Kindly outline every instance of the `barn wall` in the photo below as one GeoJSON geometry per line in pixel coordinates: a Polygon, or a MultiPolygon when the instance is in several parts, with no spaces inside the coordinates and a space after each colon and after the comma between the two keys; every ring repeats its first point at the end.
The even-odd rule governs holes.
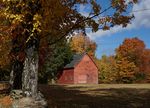
{"type": "Polygon", "coordinates": [[[98,84],[98,70],[96,66],[88,55],[85,55],[80,62],[76,67],[74,71],[74,81],[76,84],[79,83],[83,83],[94,84],[98,84]]]}
{"type": "Polygon", "coordinates": [[[74,83],[74,79],[73,74],[74,76],[74,70],[72,69],[64,69],[62,74],[58,80],[58,83],[61,84],[73,84],[74,83]]]}

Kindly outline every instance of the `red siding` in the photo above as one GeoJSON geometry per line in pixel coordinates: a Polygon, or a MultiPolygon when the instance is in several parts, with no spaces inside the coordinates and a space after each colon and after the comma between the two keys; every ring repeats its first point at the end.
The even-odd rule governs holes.
{"type": "Polygon", "coordinates": [[[62,74],[58,80],[58,83],[61,84],[73,84],[74,82],[74,70],[72,69],[64,69],[62,74]]]}
{"type": "Polygon", "coordinates": [[[95,64],[88,55],[85,55],[80,62],[76,67],[74,71],[74,83],[77,83],[75,84],[80,83],[84,83],[93,84],[97,84],[98,82],[98,70],[95,64]],[[82,81],[85,80],[87,81],[82,81]]]}
{"type": "Polygon", "coordinates": [[[84,56],[80,62],[76,65],[74,69],[73,68],[71,69],[64,69],[62,74],[58,80],[58,83],[61,84],[77,84],[81,83],[94,84],[98,84],[98,69],[93,61],[88,55],[84,55],[84,56]]]}

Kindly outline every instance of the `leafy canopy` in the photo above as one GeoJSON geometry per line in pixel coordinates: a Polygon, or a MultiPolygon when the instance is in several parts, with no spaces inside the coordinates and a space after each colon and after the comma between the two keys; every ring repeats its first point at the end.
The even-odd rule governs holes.
{"type": "Polygon", "coordinates": [[[97,31],[99,27],[101,27],[105,30],[115,25],[121,25],[124,27],[129,23],[132,18],[132,16],[126,15],[124,14],[129,7],[134,3],[136,3],[136,0],[131,1],[128,3],[125,2],[125,0],[112,0],[110,6],[106,9],[101,11],[101,7],[99,3],[94,0],[26,0],[28,1],[22,0],[3,0],[3,2],[2,2],[6,8],[5,8],[3,13],[7,19],[9,19],[12,25],[16,25],[21,24],[23,27],[22,34],[25,39],[24,38],[24,43],[26,43],[30,40],[33,40],[33,38],[37,38],[35,34],[41,33],[42,33],[42,35],[40,34],[40,38],[47,38],[45,39],[49,41],[49,44],[52,44],[66,36],[70,34],[75,30],[85,30],[86,27],[91,27],[93,31],[97,31]],[[91,10],[89,12],[89,16],[83,16],[83,15],[79,13],[78,8],[82,3],[84,5],[89,4],[91,10]],[[98,21],[93,18],[97,17],[109,9],[113,9],[115,11],[112,11],[112,16],[107,16],[107,15],[102,18],[100,16],[99,21],[98,21]],[[26,36],[25,34],[29,33],[30,34],[26,36]]]}

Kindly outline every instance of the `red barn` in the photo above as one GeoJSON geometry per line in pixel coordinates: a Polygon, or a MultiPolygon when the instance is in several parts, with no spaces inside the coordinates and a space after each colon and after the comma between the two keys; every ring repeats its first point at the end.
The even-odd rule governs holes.
{"type": "Polygon", "coordinates": [[[98,84],[98,69],[95,63],[92,59],[88,54],[85,53],[80,55],[78,54],[79,55],[74,55],[73,59],[70,64],[67,64],[64,68],[64,69],[59,77],[57,82],[60,84],[85,84],[83,83],[90,84],[98,84]]]}

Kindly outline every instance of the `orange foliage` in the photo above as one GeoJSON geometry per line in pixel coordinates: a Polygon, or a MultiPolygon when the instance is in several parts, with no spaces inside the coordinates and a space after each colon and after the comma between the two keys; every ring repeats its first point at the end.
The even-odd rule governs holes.
{"type": "Polygon", "coordinates": [[[121,44],[117,50],[117,55],[118,55],[122,57],[126,57],[128,61],[133,62],[134,62],[134,64],[138,67],[140,67],[141,63],[142,65],[142,61],[141,57],[143,53],[143,52],[145,49],[145,45],[143,41],[137,38],[136,38],[127,39],[129,38],[125,39],[122,45],[121,44]]]}
{"type": "Polygon", "coordinates": [[[118,47],[120,48],[117,49],[117,53],[118,53],[125,57],[128,57],[128,60],[133,59],[135,59],[133,58],[139,56],[144,49],[145,49],[145,45],[143,41],[142,41],[137,38],[135,38],[127,39],[129,38],[125,39],[122,45],[118,47]]]}
{"type": "Polygon", "coordinates": [[[140,66],[141,71],[145,73],[147,76],[146,77],[150,82],[150,49],[145,49],[142,54],[141,58],[142,60],[142,64],[140,66]]]}
{"type": "MultiPolygon", "coordinates": [[[[143,74],[147,77],[145,78],[150,78],[150,50],[145,48],[145,45],[143,41],[137,38],[133,38],[129,39],[125,39],[122,45],[120,45],[118,49],[116,51],[117,59],[119,58],[120,61],[122,58],[126,58],[126,59],[129,63],[127,64],[131,63],[136,67],[134,71],[136,75],[137,73],[137,75],[140,74],[138,75],[142,74],[141,75],[143,74]]],[[[121,66],[118,67],[122,67],[126,64],[122,64],[121,66]]]]}

